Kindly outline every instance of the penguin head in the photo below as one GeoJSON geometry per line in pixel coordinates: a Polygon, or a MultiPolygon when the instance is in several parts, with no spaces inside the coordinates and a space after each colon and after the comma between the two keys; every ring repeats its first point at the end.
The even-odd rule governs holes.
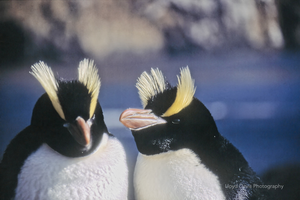
{"type": "Polygon", "coordinates": [[[79,63],[78,74],[78,79],[69,81],[56,78],[51,69],[42,61],[33,65],[31,74],[41,83],[46,92],[38,100],[34,108],[31,121],[31,125],[41,132],[41,137],[43,141],[56,151],[65,156],[72,157],[78,157],[87,155],[94,151],[100,142],[102,137],[103,133],[107,131],[101,107],[98,101],[98,97],[101,84],[98,74],[97,68],[95,67],[94,62],[87,59],[85,59],[79,63]]]}
{"type": "Polygon", "coordinates": [[[120,115],[120,120],[126,127],[130,128],[135,139],[139,152],[146,155],[152,155],[179,149],[190,147],[194,145],[201,145],[201,142],[206,143],[219,135],[214,121],[210,113],[203,103],[194,97],[195,91],[194,81],[192,78],[188,67],[181,69],[180,77],[178,75],[178,85],[173,87],[166,81],[162,73],[159,69],[151,69],[151,74],[143,72],[139,78],[136,85],[139,91],[139,95],[144,109],[127,109],[120,115]]]}

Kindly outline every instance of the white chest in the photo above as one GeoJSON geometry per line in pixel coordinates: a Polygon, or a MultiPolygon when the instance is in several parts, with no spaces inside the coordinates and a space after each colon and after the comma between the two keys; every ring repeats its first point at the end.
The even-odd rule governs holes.
{"type": "Polygon", "coordinates": [[[134,179],[135,192],[137,200],[149,200],[157,199],[172,200],[182,200],[186,199],[191,200],[204,200],[208,199],[217,200],[226,199],[223,193],[217,176],[215,175],[205,167],[192,151],[188,149],[181,149],[183,150],[174,151],[151,156],[147,156],[140,154],[138,156],[135,170],[134,179]]]}
{"type": "Polygon", "coordinates": [[[47,200],[57,199],[61,199],[65,200],[70,199],[74,200],[95,199],[116,200],[123,199],[127,199],[128,185],[128,170],[127,168],[125,152],[122,146],[118,140],[114,138],[110,138],[107,134],[104,134],[99,149],[91,155],[80,158],[69,158],[61,155],[51,149],[48,145],[44,144],[25,161],[18,178],[19,179],[16,191],[16,200],[39,199],[47,200]]]}

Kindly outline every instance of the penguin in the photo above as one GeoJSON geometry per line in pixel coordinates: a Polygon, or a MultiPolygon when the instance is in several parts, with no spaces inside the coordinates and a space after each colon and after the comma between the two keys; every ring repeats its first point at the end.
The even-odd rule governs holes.
{"type": "Polygon", "coordinates": [[[12,199],[21,200],[31,200],[35,199],[46,200],[79,200],[88,199],[117,200],[128,199],[128,171],[125,151],[118,139],[108,132],[101,107],[98,101],[98,97],[101,84],[97,69],[93,60],[85,59],[79,63],[78,72],[78,79],[69,81],[55,77],[51,68],[41,61],[33,65],[31,73],[40,83],[46,92],[37,100],[32,113],[31,124],[19,133],[10,143],[6,149],[0,164],[0,200],[12,199]]]}
{"type": "Polygon", "coordinates": [[[120,116],[120,122],[131,130],[133,136],[139,153],[138,154],[134,174],[134,187],[136,199],[139,200],[162,199],[167,200],[206,200],[210,199],[217,200],[233,199],[237,200],[252,199],[265,199],[265,194],[261,191],[253,187],[254,184],[258,185],[262,184],[261,180],[249,166],[242,154],[226,139],[219,132],[215,122],[209,111],[201,101],[194,97],[196,89],[189,68],[185,67],[180,69],[180,76],[177,76],[178,82],[177,87],[172,87],[159,69],[151,69],[151,73],[143,72],[138,79],[136,85],[144,109],[130,108],[125,110],[120,116]]]}

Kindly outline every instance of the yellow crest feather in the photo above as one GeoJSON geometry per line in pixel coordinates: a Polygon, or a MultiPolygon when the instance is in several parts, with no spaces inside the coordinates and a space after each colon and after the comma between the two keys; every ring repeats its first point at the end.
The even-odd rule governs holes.
{"type": "Polygon", "coordinates": [[[146,72],[143,72],[139,78],[138,78],[136,86],[137,87],[139,92],[138,91],[143,107],[145,108],[149,99],[159,93],[162,93],[165,89],[166,87],[164,77],[162,73],[159,69],[155,69],[151,68],[151,75],[146,72]]]}
{"type": "Polygon", "coordinates": [[[177,90],[176,97],[175,101],[173,103],[168,109],[162,116],[163,117],[167,117],[176,114],[190,104],[193,99],[195,92],[194,80],[191,77],[190,71],[188,67],[185,67],[180,70],[180,76],[181,77],[177,76],[178,80],[177,90]]]}
{"type": "Polygon", "coordinates": [[[94,114],[97,103],[98,97],[100,90],[101,84],[100,79],[98,74],[98,70],[95,65],[93,60],[85,59],[79,63],[78,74],[78,78],[79,82],[83,83],[87,88],[88,89],[90,94],[91,94],[91,101],[89,114],[91,119],[92,115],[94,114]]]}
{"type": "Polygon", "coordinates": [[[45,90],[49,97],[51,101],[53,106],[62,119],[66,120],[58,98],[57,93],[58,87],[58,83],[50,67],[47,66],[44,62],[40,61],[40,62],[35,64],[31,66],[32,72],[28,72],[31,74],[40,82],[42,86],[45,90]]]}

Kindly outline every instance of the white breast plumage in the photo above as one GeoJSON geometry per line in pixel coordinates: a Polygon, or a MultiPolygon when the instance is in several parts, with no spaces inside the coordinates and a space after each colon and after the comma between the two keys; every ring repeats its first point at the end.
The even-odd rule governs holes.
{"type": "Polygon", "coordinates": [[[207,169],[197,156],[190,149],[181,149],[181,150],[158,154],[159,155],[148,156],[140,154],[138,156],[134,176],[134,183],[136,198],[138,200],[151,200],[155,199],[174,200],[182,200],[186,199],[191,200],[205,200],[209,199],[214,200],[223,200],[225,197],[222,191],[220,183],[217,176],[207,169]]]}
{"type": "Polygon", "coordinates": [[[91,155],[79,158],[69,158],[61,155],[51,149],[48,145],[44,144],[35,152],[28,157],[24,164],[18,177],[18,185],[16,189],[16,200],[35,199],[41,199],[46,200],[51,199],[70,199],[74,200],[93,199],[116,200],[127,199],[128,187],[128,172],[125,152],[120,142],[115,138],[110,137],[106,134],[104,134],[98,149],[91,155]]]}

